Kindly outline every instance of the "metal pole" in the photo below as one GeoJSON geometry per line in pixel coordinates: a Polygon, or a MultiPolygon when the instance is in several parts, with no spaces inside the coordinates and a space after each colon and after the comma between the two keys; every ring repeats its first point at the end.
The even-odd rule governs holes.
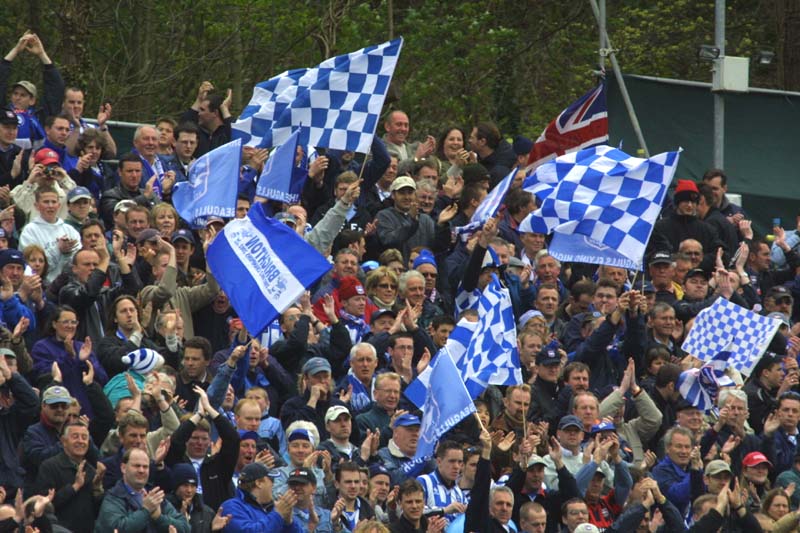
{"type": "MultiPolygon", "coordinates": [[[[714,106],[713,160],[714,167],[722,169],[724,165],[725,112],[725,107],[724,94],[720,91],[713,92],[714,106]]],[[[725,54],[725,12],[726,4],[725,0],[715,0],[715,45],[719,50],[719,57],[713,62],[713,71],[712,90],[720,88],[721,83],[721,69],[725,54]]]]}
{"type": "Polygon", "coordinates": [[[605,50],[608,48],[605,37],[606,35],[607,22],[606,13],[606,0],[599,0],[599,17],[598,21],[599,35],[599,64],[601,71],[605,71],[606,62],[605,58],[606,54],[605,50]]]}
{"type": "MultiPolygon", "coordinates": [[[[610,40],[607,31],[603,31],[603,38],[608,50],[608,54],[622,97],[638,142],[647,158],[650,154],[647,146],[630,97],[610,40]]],[[[597,0],[589,0],[599,25],[601,19],[600,12],[597,0]]]]}

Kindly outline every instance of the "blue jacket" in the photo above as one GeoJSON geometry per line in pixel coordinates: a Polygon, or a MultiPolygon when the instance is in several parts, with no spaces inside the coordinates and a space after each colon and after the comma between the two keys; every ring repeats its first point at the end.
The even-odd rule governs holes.
{"type": "Polygon", "coordinates": [[[704,493],[703,472],[699,470],[689,469],[688,471],[681,468],[667,456],[662,461],[655,465],[652,471],[652,477],[657,481],[659,488],[664,496],[677,507],[681,514],[685,516],[693,500],[704,493]]]}
{"type": "Polygon", "coordinates": [[[287,524],[279,513],[273,509],[274,504],[270,503],[266,506],[261,505],[249,494],[237,489],[236,497],[225,501],[221,507],[223,516],[231,515],[231,519],[227,526],[223,529],[224,533],[260,533],[264,532],[277,533],[303,533],[303,529],[296,519],[287,524]]]}

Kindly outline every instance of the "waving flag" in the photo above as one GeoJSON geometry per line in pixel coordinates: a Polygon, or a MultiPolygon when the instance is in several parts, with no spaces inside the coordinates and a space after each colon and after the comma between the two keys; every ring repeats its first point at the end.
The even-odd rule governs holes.
{"type": "Polygon", "coordinates": [[[470,414],[476,411],[473,401],[462,380],[460,374],[453,361],[450,357],[437,357],[432,368],[421,420],[420,435],[414,460],[429,458],[433,455],[436,444],[441,436],[470,414]]]}
{"type": "Polygon", "coordinates": [[[298,138],[300,130],[296,130],[285,142],[272,153],[266,162],[257,184],[256,195],[285,203],[297,203],[308,175],[307,170],[304,166],[297,166],[295,162],[298,143],[298,138]]]}
{"type": "Polygon", "coordinates": [[[779,320],[760,315],[752,311],[737,305],[724,298],[720,297],[709,307],[702,310],[697,316],[689,333],[682,346],[684,351],[703,361],[711,361],[721,352],[730,351],[728,364],[748,377],[752,369],[766,350],[769,344],[782,322],[779,320]]]}
{"type": "Polygon", "coordinates": [[[265,147],[277,146],[285,143],[294,130],[300,129],[299,143],[303,145],[367,153],[376,129],[383,104],[402,46],[402,38],[378,45],[367,47],[352,53],[328,59],[314,68],[290,70],[256,85],[251,100],[232,127],[233,138],[241,138],[246,145],[265,147]]]}
{"type": "Polygon", "coordinates": [[[456,233],[460,235],[462,239],[466,241],[468,237],[482,227],[487,220],[497,215],[497,213],[501,206],[518,170],[518,167],[512,170],[504,179],[500,181],[484,199],[478,207],[472,217],[469,224],[462,226],[456,228],[456,233]]]}
{"type": "Polygon", "coordinates": [[[241,141],[235,140],[208,152],[193,162],[189,169],[188,181],[176,183],[173,188],[172,201],[180,216],[195,227],[205,227],[205,217],[214,216],[229,218],[235,216],[241,160],[241,141]]]}
{"type": "Polygon", "coordinates": [[[679,152],[668,152],[645,159],[632,157],[617,149],[606,146],[599,146],[564,155],[542,165],[523,182],[523,189],[533,192],[541,201],[541,207],[522,220],[519,232],[554,233],[549,252],[559,260],[611,265],[631,269],[641,269],[645,250],[678,163],[679,152]]]}
{"type": "Polygon", "coordinates": [[[233,307],[251,335],[256,337],[276,318],[301,296],[305,290],[331,269],[330,263],[292,230],[285,225],[266,216],[261,203],[255,203],[245,218],[230,221],[209,247],[207,258],[209,266],[218,282],[229,298],[233,307]]]}
{"type": "Polygon", "coordinates": [[[593,146],[606,143],[608,139],[608,124],[606,98],[606,86],[604,82],[588,92],[561,112],[545,129],[534,144],[528,159],[529,168],[535,168],[543,163],[561,155],[593,146]]]}
{"type": "MultiPolygon", "coordinates": [[[[450,335],[445,345],[437,354],[437,359],[444,354],[448,355],[453,359],[472,398],[477,397],[489,384],[502,385],[513,385],[522,383],[519,355],[516,340],[516,328],[508,289],[503,288],[494,274],[479,300],[477,308],[479,316],[478,322],[471,322],[465,319],[460,320],[450,335]]],[[[429,367],[410,384],[404,393],[419,408],[425,403],[425,391],[429,386],[431,369],[429,367]]]]}
{"type": "Polygon", "coordinates": [[[677,387],[682,397],[692,405],[702,411],[707,412],[714,408],[720,388],[735,386],[735,382],[723,372],[728,365],[728,360],[731,355],[731,351],[724,351],[716,355],[705,365],[698,369],[694,368],[681,373],[677,382],[677,387]]]}

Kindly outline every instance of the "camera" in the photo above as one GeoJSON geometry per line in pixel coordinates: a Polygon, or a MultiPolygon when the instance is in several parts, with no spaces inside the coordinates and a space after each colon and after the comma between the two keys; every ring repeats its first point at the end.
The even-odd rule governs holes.
{"type": "Polygon", "coordinates": [[[56,173],[55,171],[58,166],[58,165],[51,164],[44,167],[44,172],[45,176],[49,178],[54,176],[56,173]]]}

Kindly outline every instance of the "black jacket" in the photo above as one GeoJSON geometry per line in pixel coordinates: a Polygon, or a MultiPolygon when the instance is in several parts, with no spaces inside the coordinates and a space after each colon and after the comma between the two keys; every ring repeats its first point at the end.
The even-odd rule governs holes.
{"type": "MultiPolygon", "coordinates": [[[[59,304],[71,306],[76,312],[79,322],[75,338],[83,338],[89,335],[95,345],[99,345],[100,341],[104,336],[104,323],[111,309],[111,305],[116,298],[124,294],[130,295],[135,297],[143,285],[133,268],[129,274],[121,274],[118,280],[99,269],[95,269],[90,275],[86,283],[82,283],[73,275],[70,280],[59,292],[59,304]],[[110,278],[110,287],[103,286],[107,278],[110,278]]],[[[106,371],[111,375],[111,370],[106,367],[106,371]]],[[[115,272],[109,268],[108,273],[115,272]]]]}
{"type": "Polygon", "coordinates": [[[0,396],[4,399],[13,398],[13,402],[7,407],[0,407],[0,485],[6,488],[9,493],[15,488],[22,488],[24,472],[19,460],[18,447],[28,426],[34,422],[39,412],[39,398],[26,380],[17,373],[13,373],[11,378],[4,385],[0,386],[0,396]]]}
{"type": "MultiPolygon", "coordinates": [[[[222,502],[233,497],[235,493],[232,480],[239,454],[239,444],[240,440],[238,432],[226,416],[220,414],[212,421],[222,441],[222,445],[219,453],[205,458],[200,468],[200,474],[203,491],[203,503],[216,510],[222,502]]],[[[170,466],[180,462],[189,462],[186,452],[186,443],[197,426],[188,418],[178,428],[172,435],[170,448],[165,461],[170,466]]]]}
{"type": "Polygon", "coordinates": [[[40,465],[36,482],[36,493],[46,495],[49,489],[55,488],[56,492],[53,501],[55,512],[60,524],[77,533],[87,533],[93,531],[94,518],[99,510],[102,500],[102,493],[94,497],[92,484],[96,471],[87,459],[85,467],[85,480],[83,486],[76,492],[72,487],[77,471],[77,465],[62,451],[57,455],[46,460],[40,465]]]}
{"type": "MultiPolygon", "coordinates": [[[[542,505],[547,512],[547,532],[552,533],[556,531],[561,523],[561,507],[563,503],[572,498],[582,498],[575,478],[564,465],[557,471],[559,491],[548,490],[545,494],[539,494],[533,499],[522,493],[526,475],[519,467],[515,466],[506,484],[515,494],[512,518],[518,525],[521,506],[528,501],[535,501],[542,505]]],[[[470,494],[472,499],[470,505],[476,496],[477,478],[476,474],[476,482],[470,494]]]]}
{"type": "MultiPolygon", "coordinates": [[[[464,532],[499,533],[506,533],[505,528],[494,518],[489,514],[491,475],[491,462],[481,457],[477,465],[474,486],[470,493],[470,501],[467,507],[464,525],[464,532]]],[[[508,485],[515,494],[515,508],[517,515],[517,523],[519,514],[517,503],[520,488],[513,488],[508,485]]],[[[550,509],[546,507],[548,514],[548,523],[550,516],[550,509]]]]}
{"type": "MultiPolygon", "coordinates": [[[[191,533],[211,533],[212,522],[216,512],[204,503],[202,498],[199,494],[195,494],[189,514],[189,524],[191,528],[191,533]]],[[[181,512],[182,506],[182,502],[174,492],[166,496],[166,500],[179,512],[181,512]]]]}

